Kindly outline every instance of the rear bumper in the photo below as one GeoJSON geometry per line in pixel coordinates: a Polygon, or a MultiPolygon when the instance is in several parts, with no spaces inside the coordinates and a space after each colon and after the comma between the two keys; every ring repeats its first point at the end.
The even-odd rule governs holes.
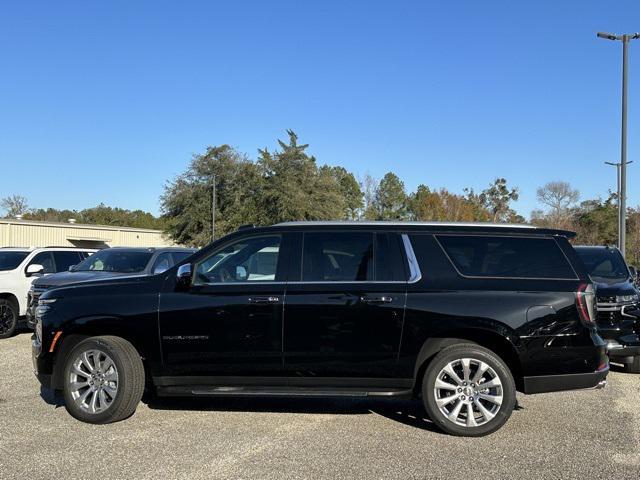
{"type": "Polygon", "coordinates": [[[571,374],[536,376],[523,377],[524,394],[531,394],[593,388],[603,388],[606,384],[606,378],[609,371],[608,361],[605,366],[594,372],[589,373],[571,374]]]}

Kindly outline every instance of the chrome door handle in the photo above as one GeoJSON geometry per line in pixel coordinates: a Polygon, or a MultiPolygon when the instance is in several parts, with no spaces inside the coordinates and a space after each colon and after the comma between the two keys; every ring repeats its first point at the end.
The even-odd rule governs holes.
{"type": "Polygon", "coordinates": [[[257,297],[249,297],[248,301],[251,303],[258,304],[278,303],[279,301],[279,297],[275,296],[259,296],[257,297]]]}
{"type": "Polygon", "coordinates": [[[372,297],[362,296],[361,295],[360,300],[365,303],[389,303],[393,301],[393,297],[389,296],[384,296],[372,297]]]}

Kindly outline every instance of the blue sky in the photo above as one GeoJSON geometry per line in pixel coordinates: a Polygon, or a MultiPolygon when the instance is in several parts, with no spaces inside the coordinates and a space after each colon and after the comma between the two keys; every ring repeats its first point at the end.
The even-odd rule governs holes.
{"type": "MultiPolygon", "coordinates": [[[[391,169],[400,176],[410,191],[420,183],[461,193],[463,187],[484,188],[499,175],[522,190],[516,209],[527,217],[536,204],[535,189],[550,180],[567,180],[586,197],[604,196],[615,187],[615,170],[602,162],[619,160],[621,44],[595,39],[596,31],[640,32],[640,4],[636,1],[500,1],[414,2],[298,1],[221,2],[115,2],[3,2],[0,8],[0,158],[2,185],[0,196],[16,193],[26,196],[33,207],[86,208],[100,203],[158,213],[163,184],[185,169],[192,155],[211,145],[229,143],[255,159],[257,148],[272,147],[288,128],[294,129],[321,163],[341,165],[359,174],[369,173],[378,178],[391,169]]],[[[638,161],[629,167],[629,205],[640,204],[639,190],[640,39],[630,49],[629,159],[638,161]]]]}

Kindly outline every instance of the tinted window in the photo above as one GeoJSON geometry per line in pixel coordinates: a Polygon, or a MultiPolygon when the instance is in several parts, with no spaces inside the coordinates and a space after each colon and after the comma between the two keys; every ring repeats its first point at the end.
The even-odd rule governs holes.
{"type": "Polygon", "coordinates": [[[576,248],[577,253],[585,265],[590,276],[596,278],[622,280],[626,280],[629,276],[629,272],[622,256],[617,249],[595,248],[576,248]]]}
{"type": "Polygon", "coordinates": [[[195,284],[226,283],[253,281],[276,281],[281,240],[279,236],[263,236],[243,239],[214,251],[203,261],[196,266],[195,284]]]}
{"type": "Polygon", "coordinates": [[[343,233],[333,232],[325,233],[308,233],[304,235],[302,277],[303,281],[365,281],[373,279],[373,233],[347,232],[343,233]]]}
{"type": "Polygon", "coordinates": [[[18,267],[23,260],[28,256],[28,252],[24,252],[8,251],[4,252],[0,251],[0,271],[12,270],[18,267]]]}
{"type": "Polygon", "coordinates": [[[384,233],[380,233],[376,235],[375,253],[375,281],[403,281],[407,280],[407,276],[405,268],[405,261],[401,251],[400,238],[398,234],[384,233]]]}
{"type": "Polygon", "coordinates": [[[179,263],[190,256],[193,255],[193,252],[187,252],[189,251],[183,252],[174,252],[176,251],[172,252],[174,263],[175,264],[179,263]]]}
{"type": "Polygon", "coordinates": [[[55,273],[55,270],[53,258],[50,252],[41,252],[36,255],[29,263],[29,265],[35,264],[42,265],[44,269],[42,273],[48,274],[51,273],[55,273]]]}
{"type": "Polygon", "coordinates": [[[72,251],[59,251],[53,253],[54,258],[57,272],[68,271],[71,266],[75,265],[81,261],[80,257],[78,252],[72,251]]]}
{"type": "Polygon", "coordinates": [[[105,249],[94,254],[81,262],[75,267],[74,271],[99,271],[123,273],[134,273],[143,271],[154,253],[146,251],[134,251],[115,249],[105,249]]]}
{"type": "Polygon", "coordinates": [[[554,239],[546,238],[533,238],[489,236],[448,236],[442,235],[437,238],[456,267],[463,275],[487,277],[522,278],[576,278],[575,273],[554,239]]]}
{"type": "Polygon", "coordinates": [[[158,274],[163,272],[169,269],[172,265],[172,260],[171,253],[166,252],[158,255],[152,269],[152,274],[158,274]]]}

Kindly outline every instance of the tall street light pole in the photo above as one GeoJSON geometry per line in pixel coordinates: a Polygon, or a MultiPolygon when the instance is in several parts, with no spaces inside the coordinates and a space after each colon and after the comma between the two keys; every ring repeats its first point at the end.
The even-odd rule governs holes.
{"type": "Polygon", "coordinates": [[[623,61],[622,84],[622,119],[621,148],[620,179],[619,196],[618,200],[619,204],[619,219],[618,223],[619,233],[619,249],[624,257],[625,256],[626,236],[626,177],[627,155],[627,95],[628,73],[628,45],[630,40],[636,39],[640,38],[640,33],[618,35],[602,32],[598,32],[596,37],[614,41],[621,41],[623,46],[623,61]]]}
{"type": "MultiPolygon", "coordinates": [[[[618,206],[620,209],[621,187],[621,163],[607,162],[603,162],[607,165],[614,166],[616,167],[617,176],[616,193],[618,206]]],[[[620,238],[620,222],[618,222],[618,238],[620,238]]],[[[629,161],[626,165],[633,163],[633,161],[629,161]]]]}

